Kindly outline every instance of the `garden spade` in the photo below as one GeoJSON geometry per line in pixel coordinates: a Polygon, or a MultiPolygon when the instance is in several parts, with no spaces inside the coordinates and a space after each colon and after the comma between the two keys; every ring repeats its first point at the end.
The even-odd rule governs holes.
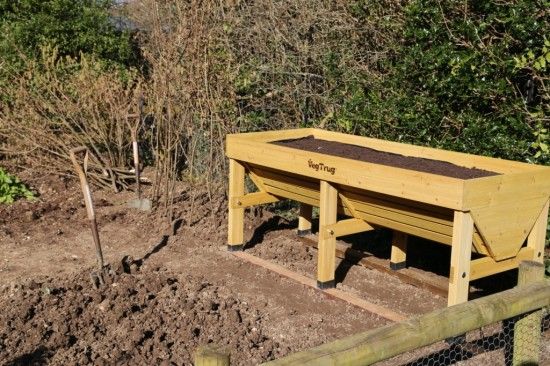
{"type": "Polygon", "coordinates": [[[141,196],[140,173],[139,152],[138,137],[138,130],[141,122],[142,100],[140,100],[139,107],[139,114],[131,114],[127,115],[127,123],[130,129],[132,142],[133,154],[133,158],[135,174],[136,186],[136,191],[137,199],[132,200],[128,202],[128,207],[136,208],[145,211],[151,211],[151,201],[148,199],[142,199],[141,196]],[[132,127],[128,120],[132,118],[136,118],[136,122],[132,127]]]}
{"type": "Polygon", "coordinates": [[[92,272],[91,275],[92,284],[97,288],[105,283],[104,275],[106,271],[97,226],[91,193],[86,175],[89,155],[88,147],[82,146],[70,150],[70,157],[74,167],[79,177],[80,183],[84,198],[88,218],[90,222],[93,240],[95,247],[98,265],[98,272],[92,272]],[[76,156],[81,153],[84,153],[83,167],[78,161],[76,156]]]}

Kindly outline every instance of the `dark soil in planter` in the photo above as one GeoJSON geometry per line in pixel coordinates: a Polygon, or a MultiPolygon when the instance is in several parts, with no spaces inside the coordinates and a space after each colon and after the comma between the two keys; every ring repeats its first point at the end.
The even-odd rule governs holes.
{"type": "Polygon", "coordinates": [[[489,176],[498,175],[497,173],[481,169],[464,167],[443,161],[407,156],[339,142],[317,139],[312,136],[308,136],[303,138],[284,140],[272,142],[274,144],[287,147],[351,159],[372,163],[407,169],[461,179],[465,180],[489,176]]]}

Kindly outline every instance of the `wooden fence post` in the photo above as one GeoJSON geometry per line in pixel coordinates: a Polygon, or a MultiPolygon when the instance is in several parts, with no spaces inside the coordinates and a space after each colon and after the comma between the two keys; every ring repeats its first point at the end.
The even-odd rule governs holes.
{"type": "MultiPolygon", "coordinates": [[[[524,316],[515,322],[513,337],[513,347],[512,366],[527,365],[539,365],[539,355],[541,351],[541,332],[542,310],[538,310],[524,316]]],[[[524,286],[544,279],[544,265],[538,262],[532,261],[522,261],[519,266],[518,279],[518,286],[524,286]]]]}
{"type": "Polygon", "coordinates": [[[197,349],[195,354],[194,361],[195,366],[230,366],[230,356],[225,352],[214,346],[208,345],[206,346],[202,346],[197,349]]]}

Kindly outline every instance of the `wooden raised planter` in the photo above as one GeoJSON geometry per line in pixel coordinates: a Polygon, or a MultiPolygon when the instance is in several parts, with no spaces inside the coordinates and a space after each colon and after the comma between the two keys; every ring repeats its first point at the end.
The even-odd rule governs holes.
{"type": "Polygon", "coordinates": [[[243,246],[244,207],[290,199],[301,203],[298,232],[303,234],[310,230],[312,206],[320,207],[317,281],[320,288],[334,287],[335,257],[336,237],[383,227],[394,230],[391,259],[392,269],[404,268],[406,258],[407,235],[417,236],[452,246],[448,301],[449,305],[467,301],[469,281],[518,267],[520,260],[543,261],[544,246],[550,195],[550,168],[528,164],[343,134],[316,129],[288,130],[227,135],[226,153],[230,160],[228,242],[230,250],[240,250],[243,246]],[[462,167],[482,169],[497,174],[473,179],[463,179],[356,160],[274,144],[278,141],[308,137],[353,145],[406,156],[448,162],[462,167]],[[245,194],[244,182],[247,173],[259,191],[245,194]],[[350,217],[337,222],[337,214],[343,214],[350,217]],[[471,252],[481,255],[478,259],[471,260],[471,252]]]}

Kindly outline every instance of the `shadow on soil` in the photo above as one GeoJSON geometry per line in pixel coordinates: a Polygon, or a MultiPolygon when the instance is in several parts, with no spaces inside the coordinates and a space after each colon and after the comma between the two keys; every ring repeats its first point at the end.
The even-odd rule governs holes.
{"type": "Polygon", "coordinates": [[[249,249],[253,248],[264,240],[266,234],[270,232],[289,229],[297,227],[297,220],[289,221],[279,216],[273,216],[256,228],[253,233],[252,237],[245,245],[245,249],[249,249]]]}
{"type": "Polygon", "coordinates": [[[169,239],[169,235],[163,235],[160,241],[147,252],[143,257],[138,259],[133,259],[131,256],[125,255],[121,261],[122,269],[124,273],[132,273],[132,266],[141,267],[145,261],[149,259],[153,254],[157,253],[165,247],[168,243],[169,239]]]}
{"type": "Polygon", "coordinates": [[[45,346],[40,346],[34,351],[30,353],[22,355],[8,362],[5,366],[27,366],[31,365],[35,366],[46,365],[48,360],[48,350],[45,346]]]}
{"type": "MultiPolygon", "coordinates": [[[[407,256],[407,266],[445,277],[449,277],[451,250],[450,246],[411,236],[409,240],[407,256]]],[[[391,251],[392,230],[379,229],[373,231],[346,236],[338,239],[346,243],[354,250],[383,259],[389,260],[391,251]]],[[[512,270],[477,280],[471,282],[470,300],[509,289],[515,286],[517,282],[517,270],[512,270]]],[[[288,220],[279,216],[273,216],[256,228],[251,239],[246,245],[247,250],[261,243],[268,232],[297,228],[298,220],[288,220]]],[[[349,255],[336,267],[335,278],[337,283],[342,282],[352,267],[358,264],[361,258],[354,255],[349,255]]],[[[318,233],[318,220],[312,220],[312,233],[318,233]]],[[[478,257],[472,254],[472,260],[478,257]]]]}

